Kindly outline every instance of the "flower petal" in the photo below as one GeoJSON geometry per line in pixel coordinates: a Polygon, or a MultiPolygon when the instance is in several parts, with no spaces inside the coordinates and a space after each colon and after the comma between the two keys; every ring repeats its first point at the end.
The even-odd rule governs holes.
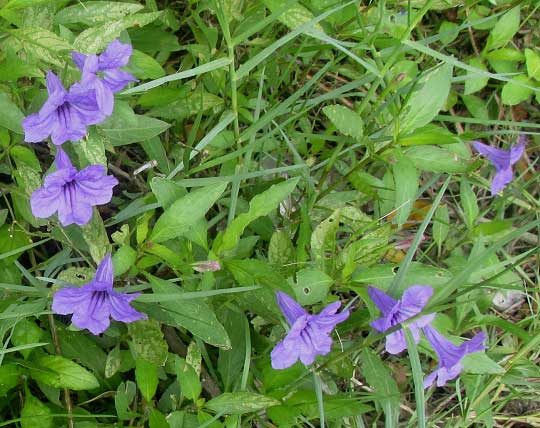
{"type": "Polygon", "coordinates": [[[104,83],[109,87],[112,92],[117,92],[121,90],[131,82],[134,81],[138,81],[135,77],[128,73],[119,69],[111,69],[105,71],[103,79],[104,83]]]}
{"type": "Polygon", "coordinates": [[[101,165],[91,165],[82,170],[76,175],[75,180],[77,191],[77,197],[82,200],[91,205],[101,205],[110,202],[113,193],[112,189],[118,184],[118,180],[114,176],[106,175],[106,169],[101,165]]]}
{"type": "Polygon", "coordinates": [[[93,292],[87,302],[87,307],[84,309],[75,311],[72,318],[72,323],[80,328],[87,329],[93,334],[97,335],[104,332],[110,326],[110,306],[107,292],[104,291],[100,292],[93,292]]]}
{"type": "Polygon", "coordinates": [[[133,50],[131,45],[122,43],[118,40],[114,40],[109,44],[104,52],[99,56],[100,66],[100,70],[104,71],[103,70],[122,67],[128,64],[130,58],[133,50]]]}
{"type": "Polygon", "coordinates": [[[290,342],[285,339],[277,343],[271,352],[271,364],[273,369],[280,370],[285,369],[294,365],[297,361],[299,357],[299,348],[293,345],[295,344],[290,342]]]}
{"type": "Polygon", "coordinates": [[[71,161],[69,157],[66,153],[66,152],[61,149],[58,149],[55,159],[55,165],[58,171],[59,170],[65,169],[69,169],[73,168],[72,162],[71,161]]]}
{"type": "Polygon", "coordinates": [[[393,354],[398,354],[407,349],[406,339],[402,328],[399,330],[394,332],[386,336],[386,343],[385,348],[388,353],[393,354]]]}
{"type": "Polygon", "coordinates": [[[35,113],[23,118],[22,125],[25,137],[24,136],[24,141],[30,143],[37,143],[46,140],[51,133],[55,125],[55,115],[50,115],[42,117],[39,114],[35,113]]]}
{"type": "Polygon", "coordinates": [[[60,200],[62,189],[58,187],[54,188],[48,188],[42,187],[33,192],[30,198],[30,203],[32,214],[37,218],[47,218],[53,215],[58,209],[58,205],[60,200]]]}
{"type": "Polygon", "coordinates": [[[67,315],[79,311],[86,310],[92,291],[84,287],[76,288],[78,287],[66,287],[56,292],[53,296],[52,311],[57,314],[67,315]]]}
{"type": "Polygon", "coordinates": [[[76,200],[72,207],[73,207],[72,216],[74,223],[80,226],[85,225],[89,223],[93,215],[93,209],[91,205],[86,203],[82,201],[76,200]]]}
{"type": "Polygon", "coordinates": [[[513,172],[510,166],[509,168],[504,169],[497,171],[492,181],[491,188],[491,194],[494,195],[498,194],[501,191],[513,180],[513,172]]]}
{"type": "Polygon", "coordinates": [[[114,273],[112,259],[111,254],[107,253],[97,268],[94,280],[98,282],[103,283],[110,284],[110,288],[112,291],[112,287],[114,280],[114,273]]]}
{"type": "Polygon", "coordinates": [[[367,288],[369,296],[381,312],[384,315],[388,315],[398,302],[398,301],[393,298],[381,290],[371,286],[367,288]]]}
{"type": "Polygon", "coordinates": [[[510,152],[510,161],[511,165],[515,164],[522,156],[525,150],[526,142],[526,137],[522,136],[520,136],[519,141],[517,145],[511,147],[510,152]]]}
{"type": "Polygon", "coordinates": [[[110,291],[109,296],[111,315],[113,319],[126,323],[130,323],[142,319],[147,319],[147,316],[144,314],[139,312],[132,307],[129,302],[139,295],[125,295],[114,291],[110,291]]]}
{"type": "Polygon", "coordinates": [[[284,292],[279,291],[276,292],[277,302],[286,319],[288,323],[292,326],[299,317],[307,315],[307,311],[304,310],[294,299],[284,292]]]}
{"type": "Polygon", "coordinates": [[[495,148],[482,143],[477,141],[472,142],[472,144],[475,149],[481,154],[489,159],[494,165],[498,169],[504,169],[510,167],[510,153],[507,151],[495,148]]]}
{"type": "Polygon", "coordinates": [[[80,70],[82,71],[84,67],[85,62],[87,57],[86,55],[79,52],[74,52],[76,51],[72,52],[72,59],[73,61],[79,69],[80,70]]]}
{"type": "Polygon", "coordinates": [[[400,313],[404,315],[404,318],[399,321],[402,321],[416,315],[422,311],[433,294],[434,290],[431,286],[413,285],[405,291],[402,297],[400,307],[400,313]]]}
{"type": "Polygon", "coordinates": [[[425,378],[423,383],[424,387],[425,388],[429,388],[434,382],[436,378],[438,373],[438,369],[436,369],[430,374],[426,377],[425,378]]]}

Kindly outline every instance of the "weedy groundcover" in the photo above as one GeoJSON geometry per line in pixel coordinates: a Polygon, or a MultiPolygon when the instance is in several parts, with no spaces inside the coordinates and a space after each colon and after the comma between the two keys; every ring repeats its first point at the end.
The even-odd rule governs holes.
{"type": "Polygon", "coordinates": [[[540,427],[538,348],[539,208],[537,124],[540,95],[540,4],[534,1],[481,0],[373,1],[310,0],[283,2],[277,0],[95,1],[0,0],[0,427],[45,428],[141,427],[160,428],[223,427],[540,427]]]}

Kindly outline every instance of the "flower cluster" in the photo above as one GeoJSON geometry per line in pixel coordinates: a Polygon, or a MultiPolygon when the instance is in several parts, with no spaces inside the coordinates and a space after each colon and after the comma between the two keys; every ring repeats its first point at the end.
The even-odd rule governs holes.
{"type": "MultiPolygon", "coordinates": [[[[101,55],[86,55],[76,52],[72,54],[73,60],[81,72],[81,80],[66,90],[59,78],[50,70],[45,78],[49,97],[39,111],[26,117],[22,123],[26,142],[39,143],[50,137],[53,144],[57,146],[55,162],[56,171],[46,176],[42,186],[31,195],[30,204],[33,215],[38,218],[48,218],[57,212],[59,221],[64,226],[75,224],[82,226],[91,220],[94,206],[106,204],[111,200],[114,187],[119,183],[113,175],[108,175],[105,167],[97,164],[91,165],[79,171],[73,165],[69,157],[60,146],[68,141],[78,141],[86,135],[88,126],[100,123],[113,112],[114,94],[136,79],[120,68],[127,65],[132,53],[132,46],[113,40],[101,55]]],[[[96,336],[108,329],[110,318],[127,323],[147,317],[131,307],[130,303],[139,294],[122,294],[113,290],[114,279],[112,259],[109,253],[101,262],[92,281],[81,287],[66,287],[53,294],[52,312],[59,314],[73,314],[71,323],[80,328],[87,329],[96,336]]]]}
{"type": "MultiPolygon", "coordinates": [[[[59,79],[53,72],[49,71],[46,78],[48,98],[39,111],[26,117],[22,123],[26,142],[35,143],[44,141],[50,137],[53,144],[59,146],[68,141],[78,141],[86,135],[88,126],[100,123],[113,112],[114,94],[136,79],[120,68],[128,64],[132,51],[131,45],[122,43],[116,40],[110,43],[101,55],[86,55],[76,52],[72,54],[73,60],[81,72],[81,79],[66,90],[59,79]]],[[[102,165],[91,165],[78,172],[72,164],[68,156],[62,149],[58,148],[55,161],[56,171],[45,178],[43,185],[31,195],[31,207],[33,215],[38,218],[47,218],[57,212],[61,225],[66,226],[71,224],[86,225],[92,217],[92,207],[108,203],[112,197],[112,189],[118,182],[113,176],[109,176],[102,165]]]]}
{"type": "MultiPolygon", "coordinates": [[[[430,387],[437,379],[437,386],[444,386],[448,381],[457,377],[463,369],[461,362],[464,357],[471,353],[485,350],[484,342],[487,338],[483,332],[477,334],[470,340],[458,346],[452,343],[431,326],[431,322],[436,314],[429,314],[410,321],[407,326],[415,342],[419,343],[421,330],[439,358],[439,363],[436,370],[425,378],[424,387],[430,387]]],[[[371,327],[380,332],[385,332],[420,314],[433,294],[433,288],[429,286],[414,285],[407,289],[400,300],[396,300],[377,288],[369,287],[368,292],[370,297],[381,312],[382,317],[372,322],[371,327]]],[[[392,354],[397,354],[408,348],[403,329],[399,329],[386,336],[386,351],[392,354]]]]}

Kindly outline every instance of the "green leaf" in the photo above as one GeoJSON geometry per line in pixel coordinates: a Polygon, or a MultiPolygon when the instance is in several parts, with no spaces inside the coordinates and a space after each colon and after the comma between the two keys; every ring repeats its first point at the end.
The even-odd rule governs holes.
{"type": "Polygon", "coordinates": [[[325,300],[332,284],[333,284],[333,279],[324,272],[315,268],[306,268],[297,272],[297,280],[293,287],[298,302],[302,305],[309,305],[321,302],[325,300]]]}
{"type": "Polygon", "coordinates": [[[439,36],[442,43],[446,45],[452,43],[456,39],[459,34],[459,27],[457,23],[447,21],[443,21],[439,29],[439,36]]]}
{"type": "Polygon", "coordinates": [[[102,24],[109,21],[120,19],[127,15],[135,13],[143,9],[143,6],[135,3],[104,1],[86,1],[83,3],[78,3],[68,7],[61,8],[54,18],[54,23],[68,26],[80,23],[89,26],[93,26],[97,24],[102,24]]]}
{"type": "Polygon", "coordinates": [[[219,356],[217,364],[217,368],[224,386],[224,391],[231,391],[238,382],[244,363],[246,347],[246,340],[244,334],[247,321],[243,313],[239,310],[234,310],[225,308],[217,314],[221,320],[231,340],[231,348],[227,350],[219,349],[219,356]]]}
{"type": "Polygon", "coordinates": [[[54,414],[51,409],[32,395],[26,387],[25,399],[25,403],[21,411],[21,428],[54,428],[54,418],[50,415],[54,414]]]}
{"type": "Polygon", "coordinates": [[[202,386],[197,373],[193,367],[189,364],[183,358],[176,356],[175,363],[175,369],[178,381],[180,385],[183,396],[184,395],[189,399],[193,401],[197,400],[202,391],[202,386]]]}
{"type": "Polygon", "coordinates": [[[114,269],[115,276],[120,276],[129,271],[135,264],[138,255],[136,250],[131,247],[127,245],[122,245],[124,246],[119,247],[113,257],[113,261],[114,269]]]}
{"type": "Polygon", "coordinates": [[[181,120],[194,115],[200,112],[204,112],[210,110],[216,110],[222,107],[224,103],[223,99],[211,93],[203,91],[197,89],[186,97],[182,97],[171,102],[166,103],[166,105],[154,108],[148,113],[151,116],[155,116],[167,119],[181,120]]]}
{"type": "Polygon", "coordinates": [[[458,137],[446,129],[432,124],[430,124],[417,129],[412,133],[405,135],[400,135],[398,138],[397,143],[402,146],[431,145],[436,145],[452,144],[460,141],[458,137]]]}
{"type": "Polygon", "coordinates": [[[160,323],[155,320],[149,319],[151,320],[140,320],[136,322],[128,324],[128,331],[133,344],[133,350],[136,352],[137,358],[141,357],[154,364],[159,366],[163,366],[167,360],[168,354],[168,346],[162,335],[160,323]]]}
{"type": "Polygon", "coordinates": [[[4,397],[7,395],[8,391],[15,387],[19,384],[19,378],[21,374],[19,366],[15,364],[7,363],[9,364],[3,363],[0,367],[0,397],[4,397]]]}
{"type": "Polygon", "coordinates": [[[449,213],[447,205],[440,205],[434,213],[433,222],[432,228],[433,238],[439,249],[439,253],[442,245],[447,238],[450,226],[450,222],[449,213]]]}
{"type": "MultiPolygon", "coordinates": [[[[479,91],[485,87],[489,81],[489,77],[474,77],[465,79],[464,90],[464,95],[469,95],[479,91]]],[[[487,72],[488,70],[482,59],[479,57],[474,57],[469,60],[469,65],[471,66],[487,72]]],[[[472,72],[468,72],[467,76],[473,76],[472,72]]]]}
{"type": "Polygon", "coordinates": [[[337,209],[327,218],[320,223],[313,231],[311,235],[311,248],[316,266],[328,273],[332,273],[335,263],[335,259],[330,255],[334,255],[336,244],[336,234],[339,228],[341,214],[341,210],[337,209]]]}
{"type": "Polygon", "coordinates": [[[156,393],[159,380],[158,377],[158,366],[153,363],[149,362],[143,358],[136,358],[135,376],[138,387],[146,401],[150,402],[156,393]]]}
{"type": "Polygon", "coordinates": [[[112,115],[98,126],[101,130],[114,146],[118,146],[130,144],[146,140],[156,136],[162,133],[170,127],[170,124],[154,118],[135,114],[127,102],[119,102],[117,101],[112,115]]]}
{"type": "Polygon", "coordinates": [[[156,79],[161,77],[165,75],[165,72],[159,63],[152,57],[142,52],[134,49],[128,66],[124,67],[124,70],[130,73],[139,79],[156,79]]]}
{"type": "Polygon", "coordinates": [[[479,208],[476,196],[471,187],[468,181],[465,177],[462,177],[460,187],[460,195],[461,203],[465,216],[465,221],[469,229],[472,229],[477,218],[479,214],[479,208]]]}
{"type": "Polygon", "coordinates": [[[490,32],[486,45],[486,50],[491,50],[503,47],[509,43],[519,29],[520,21],[520,6],[518,6],[513,8],[503,15],[490,32]]]}
{"type": "Polygon", "coordinates": [[[221,412],[225,414],[241,414],[255,412],[265,409],[272,406],[280,405],[281,402],[271,397],[259,394],[248,392],[236,392],[232,393],[224,393],[206,403],[205,407],[215,412],[221,412]]]}
{"type": "Polygon", "coordinates": [[[462,99],[467,109],[471,114],[475,118],[483,120],[489,120],[489,112],[485,101],[481,98],[474,95],[463,95],[462,99]]]}
{"type": "MultiPolygon", "coordinates": [[[[508,82],[502,87],[501,98],[502,102],[507,105],[516,105],[529,99],[533,93],[533,89],[527,88],[516,84],[512,82],[508,82]]],[[[535,86],[532,80],[531,80],[524,74],[516,76],[513,79],[519,82],[531,86],[535,86]]]]}
{"type": "MultiPolygon", "coordinates": [[[[230,340],[224,328],[217,319],[213,310],[201,299],[190,299],[188,300],[182,300],[181,304],[174,302],[162,302],[158,305],[144,305],[144,311],[152,318],[172,326],[184,328],[211,345],[227,349],[230,349],[230,340]]],[[[150,275],[146,275],[152,287],[154,293],[170,294],[179,293],[183,291],[177,286],[165,280],[150,275]]]]}
{"type": "Polygon", "coordinates": [[[462,361],[464,372],[468,373],[477,374],[505,374],[505,369],[498,364],[492,360],[483,352],[474,352],[476,353],[469,354],[464,357],[462,361]]]}
{"type": "Polygon", "coordinates": [[[461,173],[467,171],[468,165],[465,159],[461,158],[456,154],[446,149],[435,146],[417,146],[407,149],[404,153],[413,163],[418,169],[438,173],[461,173]]]}
{"type": "Polygon", "coordinates": [[[29,27],[21,29],[10,30],[10,34],[19,41],[23,49],[33,56],[34,55],[38,58],[48,63],[53,64],[59,67],[63,67],[68,52],[72,50],[72,46],[67,41],[50,31],[38,28],[29,27]]]}
{"type": "Polygon", "coordinates": [[[22,120],[24,119],[24,115],[19,108],[11,99],[6,93],[0,93],[0,110],[2,113],[0,116],[0,126],[8,129],[18,134],[23,134],[22,125],[22,120]]]}
{"type": "Polygon", "coordinates": [[[339,105],[331,105],[323,108],[323,111],[340,132],[347,136],[353,137],[359,141],[361,141],[363,136],[363,121],[359,114],[349,108],[339,105]]]}
{"type": "Polygon", "coordinates": [[[157,243],[176,238],[183,235],[187,232],[199,221],[204,218],[205,214],[216,202],[221,196],[227,186],[226,182],[213,185],[201,188],[193,191],[175,202],[160,216],[155,225],[151,235],[150,240],[157,243]]]}
{"type": "Polygon", "coordinates": [[[104,373],[106,378],[112,377],[119,369],[121,365],[121,356],[119,344],[111,350],[107,356],[104,373]]]}
{"type": "Polygon", "coordinates": [[[79,141],[73,147],[79,159],[81,168],[83,168],[90,165],[99,164],[107,167],[107,158],[105,150],[105,146],[108,142],[104,136],[97,132],[96,127],[90,127],[88,130],[87,136],[79,141]]]}
{"type": "Polygon", "coordinates": [[[89,223],[81,227],[82,235],[90,250],[90,253],[93,259],[96,264],[101,262],[105,256],[110,250],[110,245],[108,236],[101,216],[97,208],[93,208],[93,215],[89,223]]]}
{"type": "Polygon", "coordinates": [[[156,409],[151,409],[149,415],[149,428],[170,428],[170,426],[165,415],[164,415],[156,409]]]}
{"type": "Polygon", "coordinates": [[[99,387],[99,383],[93,374],[84,368],[74,362],[60,356],[46,356],[40,358],[37,362],[37,368],[30,368],[30,374],[32,378],[36,380],[57,388],[66,388],[74,390],[91,390],[99,387]]]}
{"type": "Polygon", "coordinates": [[[445,104],[450,91],[453,68],[450,64],[443,64],[443,65],[425,75],[417,84],[417,90],[412,94],[404,107],[405,112],[403,116],[400,120],[402,127],[399,133],[408,133],[431,122],[445,104]]]}
{"type": "Polygon", "coordinates": [[[394,177],[395,187],[395,200],[394,207],[397,211],[395,218],[399,228],[406,222],[409,217],[413,207],[413,204],[416,199],[419,186],[419,174],[412,161],[401,154],[399,154],[397,162],[393,164],[392,169],[394,177]]]}
{"type": "Polygon", "coordinates": [[[236,217],[225,231],[222,237],[221,244],[216,251],[219,253],[234,249],[237,245],[246,227],[252,222],[259,218],[267,215],[277,208],[282,201],[294,190],[300,178],[294,178],[272,186],[267,190],[253,198],[250,202],[248,211],[236,217]]]}
{"type": "MultiPolygon", "coordinates": [[[[36,323],[28,319],[23,319],[16,324],[11,337],[11,341],[14,346],[21,346],[35,343],[39,342],[44,332],[36,325],[36,323]]],[[[34,349],[25,349],[20,351],[24,358],[26,360],[34,349]]]]}
{"type": "MultiPolygon", "coordinates": [[[[312,14],[308,9],[294,1],[288,3],[285,11],[279,15],[278,20],[289,28],[293,30],[302,25],[311,21],[316,17],[312,14]]],[[[284,4],[281,0],[263,0],[264,4],[273,12],[278,11],[283,8],[284,4]]],[[[317,22],[313,28],[318,31],[324,33],[323,29],[317,22]]],[[[314,30],[309,30],[308,33],[314,30]]]]}
{"type": "Polygon", "coordinates": [[[400,397],[399,389],[388,368],[374,352],[366,348],[362,352],[362,373],[368,383],[374,390],[374,394],[384,410],[386,418],[386,422],[385,426],[389,427],[393,427],[398,425],[400,397]]]}
{"type": "Polygon", "coordinates": [[[535,79],[540,81],[540,56],[537,52],[530,49],[525,49],[525,53],[527,72],[528,76],[535,79]]]}
{"type": "Polygon", "coordinates": [[[151,12],[149,13],[141,13],[128,16],[115,21],[107,22],[98,26],[94,26],[85,30],[79,34],[73,43],[73,48],[78,51],[87,54],[97,53],[104,48],[111,42],[119,37],[122,31],[135,26],[142,27],[154,21],[161,16],[162,12],[151,12]]]}

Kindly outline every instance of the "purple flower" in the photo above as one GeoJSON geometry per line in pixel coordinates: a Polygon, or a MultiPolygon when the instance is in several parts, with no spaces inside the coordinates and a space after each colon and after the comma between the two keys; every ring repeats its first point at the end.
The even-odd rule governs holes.
{"type": "Polygon", "coordinates": [[[317,355],[325,355],[330,352],[332,343],[330,335],[337,324],[342,322],[348,318],[349,310],[336,314],[342,302],[335,302],[327,306],[322,312],[317,315],[310,314],[288,295],[282,292],[277,292],[277,301],[287,321],[291,328],[285,338],[278,343],[271,352],[271,361],[273,369],[285,369],[296,363],[298,359],[306,366],[312,364],[317,355]]]}
{"type": "Polygon", "coordinates": [[[74,167],[66,153],[59,148],[55,160],[56,172],[50,174],[44,180],[44,184],[31,195],[30,202],[33,215],[38,218],[47,218],[57,212],[60,223],[65,226],[75,223],[81,225],[87,224],[92,216],[92,207],[108,203],[112,197],[112,189],[119,183],[114,176],[106,175],[106,169],[101,165],[91,165],[79,171],[74,167]]]}
{"type": "Polygon", "coordinates": [[[526,140],[524,136],[520,136],[519,140],[517,145],[511,147],[509,151],[494,148],[477,141],[472,142],[473,146],[479,153],[488,158],[495,167],[496,173],[491,184],[491,192],[493,196],[506,187],[506,185],[512,181],[513,177],[513,173],[512,166],[520,159],[524,152],[526,140]]]}
{"type": "Polygon", "coordinates": [[[81,287],[66,287],[56,292],[53,297],[52,309],[54,313],[63,315],[72,314],[72,323],[82,329],[88,329],[92,334],[97,335],[105,331],[110,326],[110,317],[118,321],[128,323],[147,318],[145,314],[139,312],[130,306],[130,302],[141,294],[125,294],[114,291],[113,286],[114,277],[111,255],[107,254],[98,267],[94,279],[89,283],[81,287]]]}
{"type": "MultiPolygon", "coordinates": [[[[404,292],[401,300],[396,300],[377,288],[372,287],[368,287],[368,294],[372,300],[382,313],[382,317],[370,323],[373,328],[380,332],[384,332],[419,314],[423,309],[433,294],[433,288],[429,286],[413,285],[404,292]]],[[[398,354],[407,348],[407,345],[403,329],[400,329],[386,336],[386,351],[392,354],[398,354]]],[[[416,343],[420,341],[420,329],[431,322],[436,314],[430,314],[421,317],[407,325],[416,343]]]]}
{"type": "Polygon", "coordinates": [[[475,335],[472,339],[457,346],[452,343],[431,326],[427,325],[423,329],[425,336],[439,357],[439,363],[437,369],[425,378],[424,383],[425,388],[431,386],[436,378],[438,387],[444,386],[448,381],[457,377],[461,372],[463,368],[460,361],[468,354],[481,351],[485,349],[483,343],[486,339],[486,335],[482,332],[475,335]]]}
{"type": "Polygon", "coordinates": [[[38,113],[31,114],[24,119],[22,123],[26,142],[35,143],[42,142],[50,136],[54,145],[60,145],[67,141],[78,141],[86,135],[86,126],[101,122],[105,117],[101,112],[96,97],[95,90],[75,84],[67,92],[56,75],[49,71],[46,77],[46,81],[49,97],[38,113]]]}
{"type": "Polygon", "coordinates": [[[82,73],[82,77],[81,84],[85,87],[95,89],[99,105],[102,112],[107,116],[111,114],[113,110],[114,100],[114,93],[121,90],[132,81],[138,80],[133,76],[119,68],[127,65],[132,54],[132,46],[128,44],[124,44],[117,40],[109,44],[105,51],[99,55],[94,54],[88,56],[78,52],[73,52],[72,55],[73,60],[82,73]]]}

